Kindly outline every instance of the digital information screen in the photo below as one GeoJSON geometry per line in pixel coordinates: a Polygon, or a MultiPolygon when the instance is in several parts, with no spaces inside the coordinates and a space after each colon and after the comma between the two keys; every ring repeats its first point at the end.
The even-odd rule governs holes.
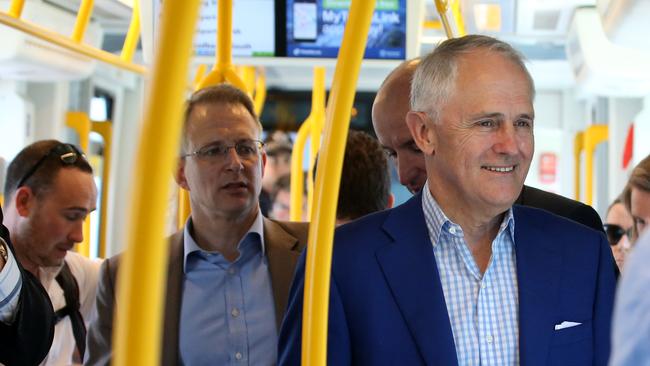
{"type": "MultiPolygon", "coordinates": [[[[307,57],[336,58],[342,41],[344,29],[349,12],[350,0],[287,0],[287,36],[286,41],[287,57],[307,57]]],[[[378,0],[370,29],[364,59],[405,59],[406,37],[406,0],[378,0]]]]}
{"type": "MultiPolygon", "coordinates": [[[[232,53],[233,57],[270,57],[275,56],[275,9],[274,0],[238,0],[233,2],[233,20],[232,53]]],[[[217,20],[217,0],[203,0],[200,9],[200,15],[193,45],[195,56],[215,56],[217,20]]],[[[161,6],[159,1],[154,1],[154,10],[155,18],[154,31],[156,35],[160,22],[161,6]]]]}

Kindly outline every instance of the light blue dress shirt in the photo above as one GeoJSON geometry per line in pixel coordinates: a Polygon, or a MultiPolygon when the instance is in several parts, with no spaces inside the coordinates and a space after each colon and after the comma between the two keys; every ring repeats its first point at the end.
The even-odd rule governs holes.
{"type": "Polygon", "coordinates": [[[4,244],[8,254],[8,259],[4,266],[0,272],[0,321],[7,324],[11,324],[15,318],[16,313],[16,309],[19,303],[20,291],[22,287],[22,282],[17,262],[14,257],[12,252],[1,237],[0,240],[4,244]]]}
{"type": "Polygon", "coordinates": [[[618,288],[613,319],[612,352],[610,360],[610,366],[650,366],[650,265],[650,230],[646,230],[636,243],[634,249],[627,258],[618,288]]]}
{"type": "Polygon", "coordinates": [[[275,365],[277,354],[277,331],[273,293],[264,246],[262,216],[259,212],[253,225],[238,244],[240,255],[232,264],[220,254],[201,250],[190,235],[191,219],[186,226],[184,234],[184,273],[180,325],[180,338],[179,342],[181,363],[188,366],[203,365],[275,365]]]}
{"type": "Polygon", "coordinates": [[[492,254],[486,271],[482,274],[465,240],[462,228],[448,219],[431,194],[426,184],[422,195],[424,214],[440,277],[455,344],[459,366],[493,365],[494,366],[519,365],[518,304],[518,291],[514,237],[514,218],[511,208],[505,215],[497,235],[492,244],[492,254]]]}

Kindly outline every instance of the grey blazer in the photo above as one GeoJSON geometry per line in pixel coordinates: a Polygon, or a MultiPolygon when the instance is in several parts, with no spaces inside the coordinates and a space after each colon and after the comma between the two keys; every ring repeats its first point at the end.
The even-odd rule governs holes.
{"type": "MultiPolygon", "coordinates": [[[[268,258],[269,268],[275,301],[276,321],[279,329],[287,304],[290,287],[296,263],[302,250],[306,245],[308,233],[308,223],[282,222],[264,218],[263,222],[265,246],[268,258]]],[[[119,254],[104,261],[101,267],[96,303],[97,317],[92,320],[88,329],[85,365],[109,365],[112,357],[112,347],[113,315],[115,300],[115,286],[119,264],[119,254]]],[[[183,271],[183,231],[179,231],[169,238],[170,250],[169,255],[167,284],[166,288],[161,360],[161,365],[177,365],[180,359],[178,343],[183,271]]]]}

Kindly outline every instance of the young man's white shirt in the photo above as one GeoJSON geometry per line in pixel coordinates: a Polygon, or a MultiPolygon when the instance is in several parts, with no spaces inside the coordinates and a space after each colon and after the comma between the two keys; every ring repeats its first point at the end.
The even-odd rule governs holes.
{"type": "MultiPolygon", "coordinates": [[[[100,267],[102,260],[91,260],[79,254],[69,251],[65,258],[71,272],[78,284],[79,292],[80,312],[87,328],[95,309],[95,301],[100,267]]],[[[66,316],[56,324],[53,342],[48,354],[41,364],[44,366],[73,365],[73,356],[76,350],[76,344],[73,333],[70,317],[66,316]]],[[[55,312],[66,306],[64,293],[56,278],[62,267],[40,267],[38,277],[49,296],[55,312]]]]}

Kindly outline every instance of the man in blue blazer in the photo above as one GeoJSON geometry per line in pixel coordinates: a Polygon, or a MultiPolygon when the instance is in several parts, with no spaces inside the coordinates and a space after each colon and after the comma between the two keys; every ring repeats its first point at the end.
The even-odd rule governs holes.
{"type": "MultiPolygon", "coordinates": [[[[609,335],[615,283],[612,255],[604,236],[596,231],[538,209],[515,205],[533,156],[534,85],[518,53],[507,44],[487,36],[468,36],[443,42],[420,63],[414,77],[407,123],[416,143],[425,156],[428,181],[423,191],[397,208],[372,215],[340,228],[335,235],[329,314],[328,363],[334,365],[606,365],[609,354],[609,335]]],[[[279,363],[286,366],[300,364],[304,254],[297,271],[279,341],[279,363]]]]}

